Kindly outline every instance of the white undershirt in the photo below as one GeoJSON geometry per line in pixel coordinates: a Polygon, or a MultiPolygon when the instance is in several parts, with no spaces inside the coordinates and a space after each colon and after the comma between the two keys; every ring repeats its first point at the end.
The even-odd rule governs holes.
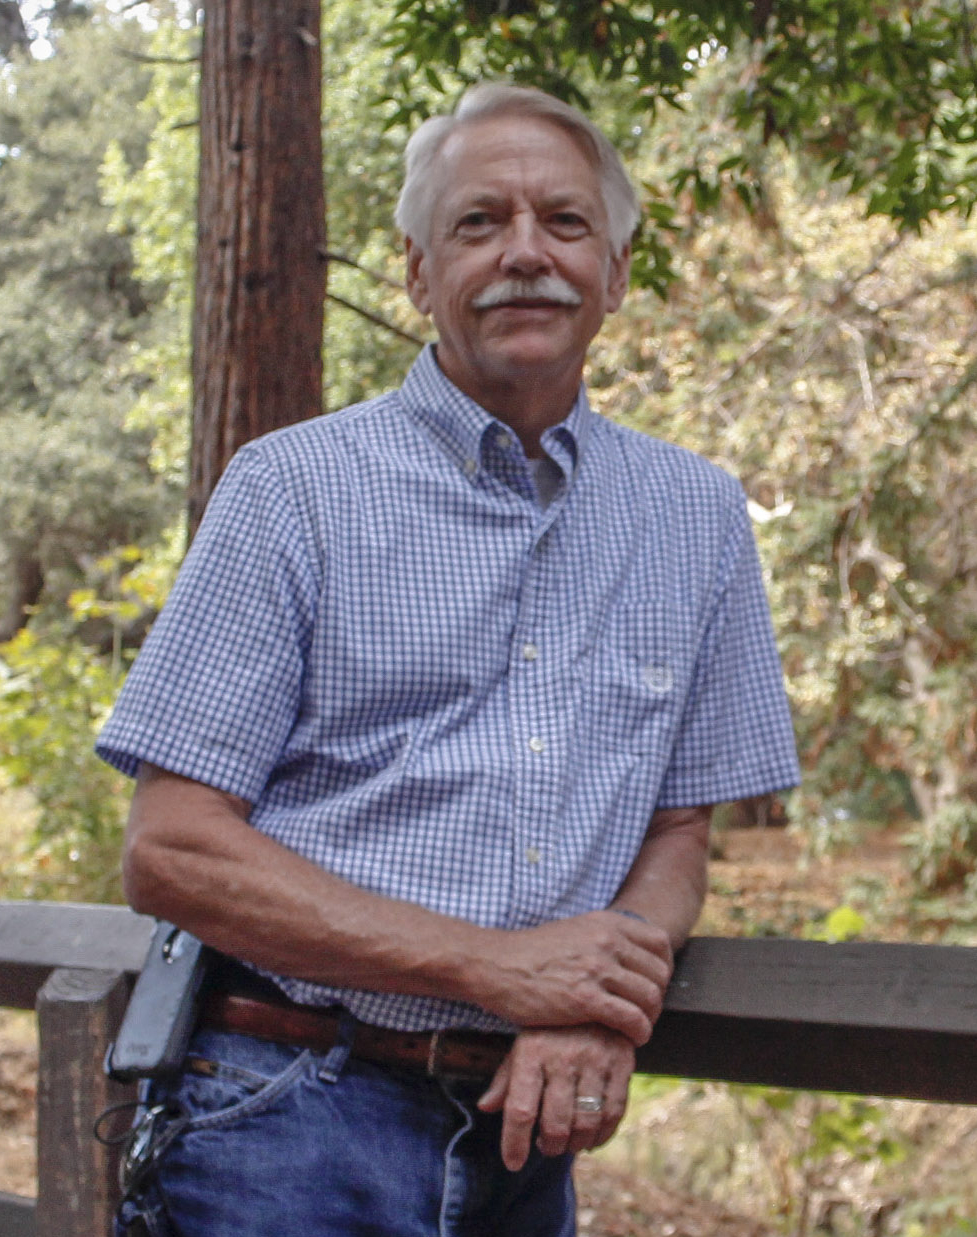
{"type": "Polygon", "coordinates": [[[549,456],[545,454],[538,458],[533,458],[528,461],[534,478],[539,504],[545,510],[556,495],[563,475],[559,467],[549,456]]]}

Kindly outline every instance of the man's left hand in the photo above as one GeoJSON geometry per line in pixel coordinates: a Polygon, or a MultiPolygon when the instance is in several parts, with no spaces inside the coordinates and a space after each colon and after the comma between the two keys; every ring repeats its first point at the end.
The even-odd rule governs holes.
{"type": "Polygon", "coordinates": [[[501,1149],[503,1162],[510,1171],[519,1171],[528,1157],[535,1128],[537,1148],[546,1156],[585,1150],[604,1144],[615,1131],[625,1111],[630,1077],[635,1067],[634,1047],[626,1037],[597,1024],[580,1026],[522,1030],[478,1105],[485,1112],[503,1111],[501,1149]],[[601,1101],[598,1112],[578,1105],[581,1098],[601,1101]]]}

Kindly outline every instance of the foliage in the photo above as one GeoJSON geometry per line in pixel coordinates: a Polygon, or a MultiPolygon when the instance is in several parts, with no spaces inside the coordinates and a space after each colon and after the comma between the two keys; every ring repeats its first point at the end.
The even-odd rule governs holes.
{"type": "Polygon", "coordinates": [[[108,143],[100,169],[101,199],[112,208],[109,223],[112,232],[130,239],[135,277],[156,293],[142,336],[131,358],[132,371],[139,376],[141,387],[126,416],[131,430],[151,433],[153,440],[152,465],[157,474],[180,486],[185,479],[190,429],[190,347],[196,225],[197,115],[198,63],[200,36],[192,22],[162,21],[149,42],[147,56],[153,61],[147,90],[137,107],[148,139],[146,150],[134,161],[116,137],[108,143]]]}
{"type": "Polygon", "coordinates": [[[138,27],[119,21],[111,28],[75,17],[57,37],[58,55],[48,60],[15,59],[0,77],[0,212],[5,222],[0,244],[0,412],[6,450],[0,457],[0,601],[5,605],[0,634],[12,635],[46,588],[51,598],[61,597],[84,577],[86,561],[112,545],[156,536],[173,509],[173,495],[160,486],[147,467],[148,436],[124,429],[125,414],[142,379],[128,367],[130,350],[146,320],[150,294],[133,276],[129,242],[109,230],[109,212],[99,199],[99,164],[109,140],[119,140],[130,159],[141,158],[146,134],[133,120],[134,105],[146,90],[146,71],[136,58],[143,39],[138,27]]]}
{"type": "MultiPolygon", "coordinates": [[[[977,543],[965,513],[973,506],[977,420],[977,362],[974,357],[973,273],[977,268],[977,230],[972,223],[941,217],[915,237],[881,218],[863,219],[863,204],[812,167],[758,149],[754,162],[758,201],[749,212],[730,190],[703,212],[690,192],[677,199],[675,251],[682,279],[664,305],[639,292],[606,328],[590,374],[595,403],[610,416],[705,453],[742,478],[750,498],[794,707],[806,778],[790,814],[816,845],[857,821],[919,816],[921,838],[948,851],[967,836],[944,822],[976,796],[977,543]]],[[[730,134],[715,118],[735,65],[718,61],[697,80],[687,111],[649,139],[635,165],[668,175],[692,147],[701,161],[720,161],[730,134]]],[[[973,846],[960,853],[955,875],[975,862],[973,846]]]]}
{"type": "MultiPolygon", "coordinates": [[[[326,406],[336,408],[367,398],[399,382],[417,351],[416,342],[380,328],[350,306],[374,315],[414,337],[426,335],[426,324],[418,318],[401,289],[402,269],[399,240],[393,221],[406,130],[392,121],[393,107],[379,99],[390,92],[397,68],[383,45],[383,32],[392,14],[390,0],[363,6],[349,0],[327,0],[322,9],[324,158],[328,213],[329,251],[335,256],[329,265],[325,359],[326,406]]],[[[431,87],[418,83],[418,94],[430,98],[431,87]]]]}
{"type": "Polygon", "coordinates": [[[864,916],[849,905],[843,905],[833,909],[826,915],[823,923],[810,925],[804,935],[806,939],[817,940],[830,943],[838,943],[856,938],[864,934],[867,924],[864,916]]]}
{"type": "Polygon", "coordinates": [[[69,896],[82,900],[119,901],[118,859],[121,830],[120,810],[122,779],[93,755],[93,737],[108,711],[121,682],[96,650],[76,639],[68,624],[51,639],[24,627],[0,649],[3,677],[0,699],[0,763],[11,785],[30,788],[40,812],[28,855],[5,872],[6,896],[69,896]]]}
{"type": "Polygon", "coordinates": [[[4,896],[39,897],[68,896],[77,900],[120,901],[119,866],[124,778],[99,760],[93,752],[94,739],[108,715],[138,642],[133,638],[162,604],[176,568],[176,538],[160,552],[146,558],[137,546],[124,547],[93,565],[92,577],[100,584],[71,594],[66,614],[48,613],[41,624],[23,628],[0,648],[0,771],[8,785],[30,789],[38,812],[27,851],[4,869],[4,896]],[[107,624],[112,638],[103,640],[107,624]]]}
{"type": "Polygon", "coordinates": [[[764,1087],[688,1081],[635,1078],[626,1121],[616,1139],[599,1153],[601,1159],[678,1194],[686,1194],[763,1223],[763,1230],[801,1237],[828,1232],[836,1237],[936,1237],[972,1235],[975,1205],[971,1147],[977,1127],[972,1109],[834,1094],[814,1094],[764,1087]]]}
{"type": "MultiPolygon", "coordinates": [[[[722,167],[746,198],[751,195],[749,148],[775,136],[825,165],[834,179],[842,179],[854,190],[870,187],[868,207],[915,229],[932,213],[954,209],[968,214],[977,199],[977,100],[973,88],[976,66],[974,17],[968,6],[916,1],[893,8],[867,0],[822,0],[818,3],[687,0],[667,6],[611,0],[588,0],[570,5],[547,0],[400,0],[392,41],[402,65],[400,79],[401,115],[415,115],[425,107],[413,98],[412,87],[420,72],[439,85],[438,65],[459,66],[469,76],[507,76],[539,86],[579,104],[588,103],[587,76],[601,82],[625,82],[631,87],[632,115],[653,114],[660,103],[682,108],[700,70],[730,52],[744,65],[735,87],[726,95],[724,113],[736,128],[722,167]],[[465,59],[473,42],[478,44],[477,66],[465,59]]],[[[705,188],[714,182],[709,170],[692,161],[674,172],[678,189],[691,180],[705,188]]]]}
{"type": "MultiPolygon", "coordinates": [[[[397,284],[400,263],[391,218],[405,124],[485,72],[541,82],[587,103],[625,152],[649,205],[641,289],[606,327],[588,374],[595,407],[623,422],[700,450],[741,477],[751,501],[795,711],[806,778],[790,812],[816,852],[867,819],[916,816],[916,870],[931,884],[959,880],[974,866],[977,789],[977,541],[967,514],[975,502],[975,227],[942,209],[968,210],[969,129],[953,113],[969,43],[949,37],[966,15],[919,1],[890,16],[866,4],[759,6],[552,5],[546,0],[510,0],[505,13],[488,1],[360,4],[328,0],[323,27],[331,264],[327,360],[330,405],[362,398],[398,380],[416,349],[347,305],[415,334],[423,331],[397,284]],[[942,198],[925,175],[893,205],[878,198],[909,140],[930,168],[944,163],[942,198]]],[[[107,300],[99,265],[84,296],[65,265],[49,280],[41,251],[0,245],[0,260],[23,262],[0,294],[34,297],[18,314],[25,335],[6,352],[11,460],[6,492],[26,549],[41,545],[53,596],[84,586],[83,570],[106,547],[149,536],[160,525],[156,500],[140,503],[149,434],[154,468],[173,486],[183,474],[186,442],[194,219],[196,31],[193,18],[156,3],[156,33],[134,32],[118,16],[62,34],[53,61],[88,111],[92,140],[58,139],[77,158],[71,195],[27,142],[0,159],[0,197],[32,203],[27,233],[74,219],[66,202],[84,203],[92,253],[119,253],[129,301],[107,300]],[[82,60],[100,65],[121,31],[154,61],[124,61],[119,104],[97,103],[82,60]],[[98,467],[78,467],[90,450],[115,467],[114,485],[98,487],[98,467]],[[29,456],[40,391],[49,450],[29,456]],[[49,369],[14,365],[51,347],[49,369]],[[85,502],[73,502],[71,486],[86,480],[85,502]],[[91,305],[100,309],[101,333],[85,317],[91,305]],[[56,332],[72,343],[63,364],[56,332]]],[[[33,63],[23,66],[6,110],[28,117],[37,97],[37,150],[56,140],[66,101],[54,102],[56,73],[33,63]]]]}

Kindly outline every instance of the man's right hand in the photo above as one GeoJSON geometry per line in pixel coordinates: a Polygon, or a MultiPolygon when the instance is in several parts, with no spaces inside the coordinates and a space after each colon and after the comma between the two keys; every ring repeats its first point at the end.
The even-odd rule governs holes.
{"type": "Polygon", "coordinates": [[[665,990],[673,972],[673,956],[668,934],[655,926],[609,911],[597,911],[544,924],[530,929],[492,933],[485,980],[476,979],[477,1001],[489,1010],[521,1026],[563,1026],[596,1023],[625,1035],[636,1047],[646,1042],[662,1009],[665,990]]]}

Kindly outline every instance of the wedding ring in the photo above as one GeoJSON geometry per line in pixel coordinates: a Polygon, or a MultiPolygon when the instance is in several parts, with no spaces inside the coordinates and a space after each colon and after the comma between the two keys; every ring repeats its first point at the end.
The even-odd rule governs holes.
{"type": "Polygon", "coordinates": [[[597,1113],[601,1111],[603,1107],[603,1098],[596,1096],[584,1095],[576,1096],[575,1107],[578,1111],[592,1113],[597,1113]]]}

